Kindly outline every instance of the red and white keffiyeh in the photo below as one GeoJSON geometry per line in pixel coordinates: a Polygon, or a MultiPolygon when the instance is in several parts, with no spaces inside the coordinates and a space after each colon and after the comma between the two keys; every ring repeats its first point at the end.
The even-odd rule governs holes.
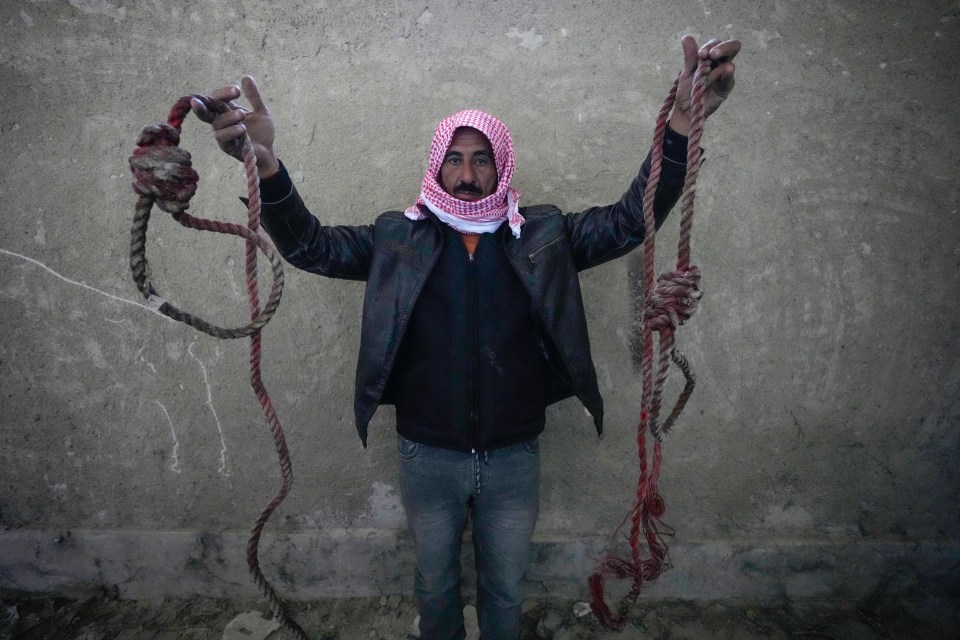
{"type": "Polygon", "coordinates": [[[413,220],[421,220],[426,218],[419,205],[425,205],[441,220],[460,232],[469,233],[489,233],[494,231],[506,220],[515,237],[519,237],[524,218],[518,213],[520,193],[509,186],[515,169],[515,160],[511,137],[505,125],[495,117],[478,110],[462,110],[441,121],[437,127],[430,151],[429,165],[422,182],[421,193],[414,205],[405,211],[405,216],[413,220]],[[458,127],[471,127],[483,133],[491,144],[498,176],[497,189],[490,196],[474,202],[460,200],[446,192],[437,180],[446,152],[458,127]]]}

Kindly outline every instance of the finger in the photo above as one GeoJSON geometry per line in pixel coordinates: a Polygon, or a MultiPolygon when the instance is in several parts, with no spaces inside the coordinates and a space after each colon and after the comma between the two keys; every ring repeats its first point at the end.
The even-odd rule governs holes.
{"type": "Polygon", "coordinates": [[[681,39],[681,46],[684,58],[684,70],[688,73],[692,73],[697,64],[697,56],[698,46],[694,37],[690,35],[684,35],[681,39]]]}
{"type": "Polygon", "coordinates": [[[196,98],[191,98],[191,107],[196,116],[202,121],[211,124],[213,121],[215,116],[201,101],[196,98]]]}
{"type": "Polygon", "coordinates": [[[722,42],[710,49],[709,54],[710,59],[716,61],[727,61],[731,60],[740,52],[742,44],[740,40],[733,39],[722,42]]]}
{"type": "Polygon", "coordinates": [[[712,63],[708,74],[707,75],[707,84],[720,80],[724,76],[732,75],[735,71],[735,63],[725,60],[723,61],[712,63]]]}
{"type": "Polygon", "coordinates": [[[711,72],[707,79],[706,88],[714,95],[722,99],[726,99],[731,93],[735,83],[734,68],[733,63],[726,63],[711,72]]]}
{"type": "Polygon", "coordinates": [[[734,87],[735,82],[734,67],[733,63],[728,63],[724,67],[724,72],[717,78],[715,91],[720,95],[724,97],[728,96],[734,87]]]}
{"type": "Polygon", "coordinates": [[[238,107],[231,100],[239,96],[240,89],[234,85],[232,85],[215,90],[212,94],[207,96],[195,95],[191,101],[191,105],[199,117],[207,122],[211,122],[214,118],[215,114],[221,114],[238,107]],[[199,112],[194,102],[200,105],[201,109],[199,112]]]}
{"type": "Polygon", "coordinates": [[[215,138],[221,147],[229,147],[236,146],[240,143],[240,139],[246,134],[246,130],[244,124],[238,124],[215,131],[215,138]]]}
{"type": "Polygon", "coordinates": [[[204,108],[208,112],[213,115],[226,113],[231,110],[227,102],[211,96],[203,96],[195,95],[194,97],[204,108]]]}
{"type": "Polygon", "coordinates": [[[209,97],[216,101],[227,102],[233,100],[241,96],[240,88],[236,85],[227,85],[229,86],[222,87],[212,92],[209,97]]]}
{"type": "Polygon", "coordinates": [[[245,117],[244,111],[239,109],[231,109],[216,115],[211,123],[215,130],[220,130],[234,126],[242,122],[245,117]]]}
{"type": "Polygon", "coordinates": [[[706,77],[705,83],[705,87],[709,88],[715,85],[714,90],[720,93],[728,92],[732,87],[735,70],[735,65],[731,62],[724,62],[713,68],[709,72],[706,77]]]}
{"type": "Polygon", "coordinates": [[[720,43],[720,40],[716,39],[711,39],[700,47],[698,54],[698,59],[709,59],[711,49],[712,49],[720,43]]]}
{"type": "Polygon", "coordinates": [[[268,110],[262,99],[259,89],[253,77],[249,75],[245,75],[241,80],[242,87],[244,95],[247,99],[255,112],[267,112],[268,110]]]}

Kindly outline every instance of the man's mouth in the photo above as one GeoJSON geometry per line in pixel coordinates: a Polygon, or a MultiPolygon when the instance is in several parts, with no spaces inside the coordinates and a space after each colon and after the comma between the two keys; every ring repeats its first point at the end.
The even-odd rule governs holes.
{"type": "Polygon", "coordinates": [[[483,194],[482,190],[477,186],[469,183],[460,183],[454,190],[454,194],[460,196],[471,199],[476,196],[482,196],[483,194]]]}

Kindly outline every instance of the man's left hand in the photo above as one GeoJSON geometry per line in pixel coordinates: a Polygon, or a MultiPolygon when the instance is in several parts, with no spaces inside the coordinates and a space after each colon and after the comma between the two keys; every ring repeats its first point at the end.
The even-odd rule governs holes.
{"type": "Polygon", "coordinates": [[[704,109],[706,117],[712,114],[731,93],[735,82],[735,67],[733,60],[741,48],[741,42],[735,39],[724,41],[712,39],[699,48],[695,39],[689,35],[685,35],[681,40],[684,56],[684,65],[680,77],[675,104],[671,116],[670,125],[673,130],[683,135],[689,135],[691,116],[691,92],[694,73],[701,60],[710,60],[711,68],[706,77],[706,86],[704,94],[704,109]]]}

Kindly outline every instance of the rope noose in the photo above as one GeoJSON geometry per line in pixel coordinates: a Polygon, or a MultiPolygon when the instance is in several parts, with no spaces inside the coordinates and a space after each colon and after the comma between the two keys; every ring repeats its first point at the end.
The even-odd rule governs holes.
{"type": "Polygon", "coordinates": [[[676,270],[662,274],[654,281],[655,235],[654,200],[661,173],[664,135],[668,118],[676,99],[679,77],[675,81],[659,112],[654,134],[650,173],[643,200],[645,232],[643,286],[644,297],[642,327],[643,354],[642,365],[642,405],[637,431],[639,474],[633,506],[613,534],[610,552],[588,580],[592,599],[591,608],[604,628],[623,630],[644,582],[653,581],[670,566],[663,536],[672,534],[672,530],[661,521],[666,507],[657,487],[662,461],[662,440],[681,413],[695,386],[695,378],[687,360],[674,346],[675,329],[691,317],[702,294],[699,290],[700,271],[690,263],[690,244],[694,207],[695,185],[700,163],[700,142],[705,114],[703,100],[706,78],[711,66],[710,60],[700,60],[694,73],[691,100],[691,126],[688,138],[687,169],[681,197],[681,219],[676,270]],[[671,360],[680,368],[687,382],[668,418],[661,424],[659,419],[663,392],[671,360]],[[604,600],[604,584],[607,577],[615,579],[632,579],[631,590],[621,599],[616,616],[604,600]],[[632,556],[627,561],[613,555],[613,548],[628,520],[630,524],[629,541],[632,556]],[[652,460],[648,461],[646,438],[647,429],[654,439],[652,460]],[[659,338],[656,350],[652,332],[658,332],[659,338]],[[654,376],[654,359],[658,367],[654,376]]]}
{"type": "Polygon", "coordinates": [[[191,165],[190,154],[179,147],[180,131],[194,97],[214,111],[224,111],[223,103],[204,96],[183,96],[172,106],[167,122],[144,126],[129,162],[134,176],[133,189],[139,196],[132,225],[130,262],[134,280],[150,306],[165,315],[218,338],[250,337],[250,360],[251,382],[273,435],[281,469],[282,483],[280,491],[267,505],[256,520],[247,545],[247,562],[254,581],[266,599],[272,615],[299,640],[307,640],[307,634],[287,613],[283,604],[261,571],[258,559],[258,549],[262,530],[271,514],[277,509],[292,488],[292,468],[283,430],[261,377],[261,330],[272,317],[280,301],[284,280],[281,260],[270,241],[259,230],[261,200],[255,154],[248,136],[244,136],[241,148],[249,198],[247,226],[197,218],[185,212],[200,180],[191,165]],[[153,204],[170,213],[177,222],[188,228],[240,236],[245,239],[245,262],[250,321],[246,326],[231,329],[213,325],[179,309],[160,297],[150,278],[150,269],[145,253],[147,224],[153,204]],[[267,301],[261,310],[257,276],[257,249],[264,253],[272,266],[273,284],[267,301]]]}

